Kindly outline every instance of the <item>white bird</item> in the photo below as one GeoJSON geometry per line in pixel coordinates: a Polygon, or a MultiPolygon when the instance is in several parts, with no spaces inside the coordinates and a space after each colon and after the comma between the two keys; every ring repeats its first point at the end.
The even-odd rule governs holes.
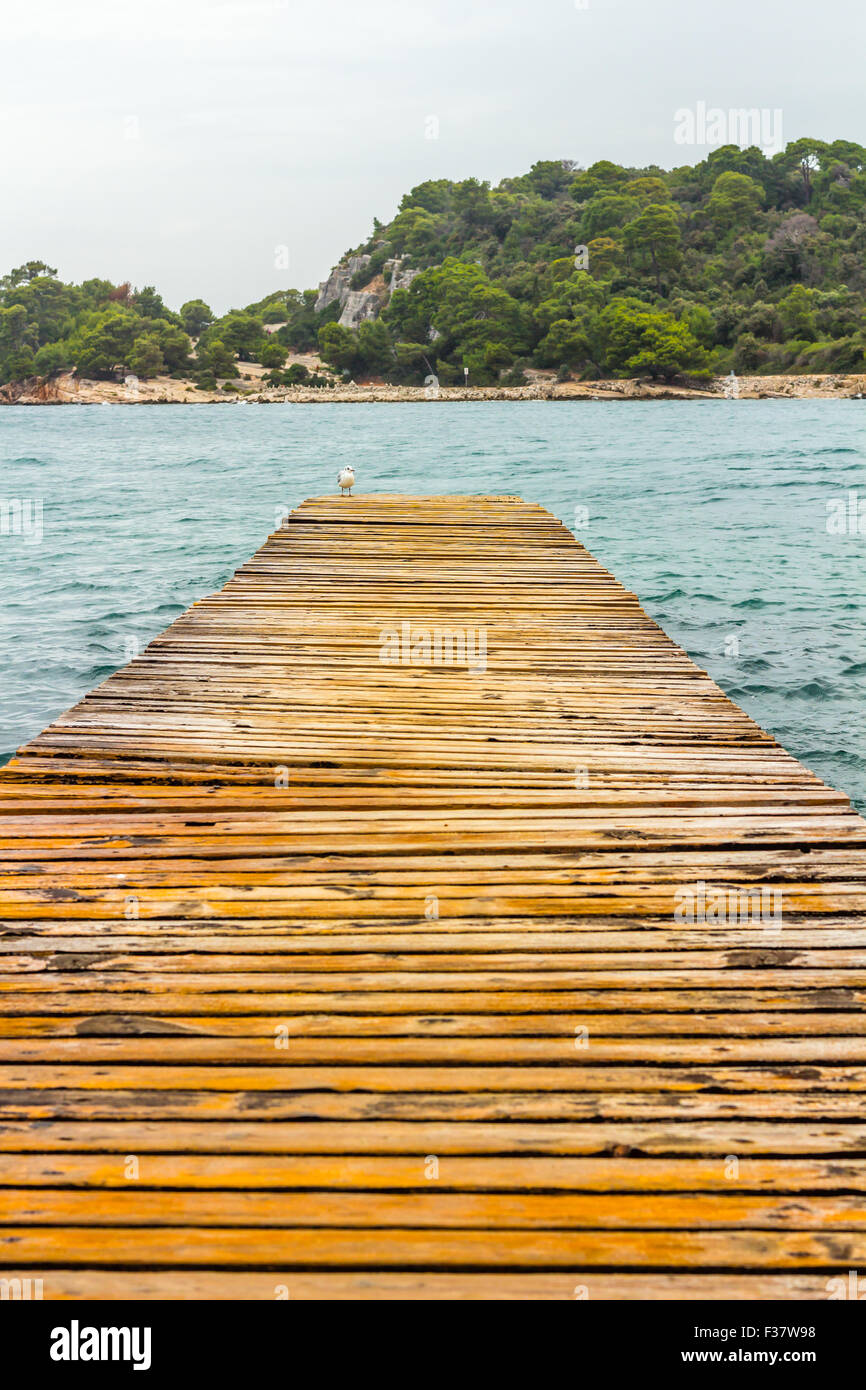
{"type": "Polygon", "coordinates": [[[355,482],[355,476],[353,468],[350,465],[341,469],[338,475],[337,481],[341,490],[341,494],[348,490],[349,495],[351,495],[351,489],[355,482]]]}

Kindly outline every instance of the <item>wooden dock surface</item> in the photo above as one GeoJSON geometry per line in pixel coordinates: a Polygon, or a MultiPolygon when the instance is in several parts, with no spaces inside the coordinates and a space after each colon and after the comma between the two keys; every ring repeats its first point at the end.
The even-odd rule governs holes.
{"type": "Polygon", "coordinates": [[[306,501],[219,593],[198,602],[142,653],[21,750],[0,776],[0,1274],[43,1278],[45,1298],[827,1298],[828,1279],[866,1268],[866,822],[739,710],[553,516],[519,498],[368,496],[306,501]]]}

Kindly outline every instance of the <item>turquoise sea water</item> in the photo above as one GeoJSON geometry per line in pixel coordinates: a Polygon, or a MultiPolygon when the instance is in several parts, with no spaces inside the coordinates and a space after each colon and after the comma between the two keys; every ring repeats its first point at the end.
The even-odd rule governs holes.
{"type": "Polygon", "coordinates": [[[37,506],[30,510],[32,534],[0,533],[0,762],[146,643],[196,598],[220,586],[277,525],[280,511],[309,496],[334,491],[338,467],[352,461],[361,491],[516,493],[541,503],[573,528],[577,507],[589,513],[577,535],[737,702],[815,772],[866,807],[866,649],[863,620],[866,537],[849,524],[856,505],[866,514],[866,401],[721,401],[716,402],[432,403],[379,405],[11,407],[0,409],[0,501],[20,500],[42,503],[41,541],[37,506]],[[841,532],[828,530],[828,520],[844,512],[841,532]]]}

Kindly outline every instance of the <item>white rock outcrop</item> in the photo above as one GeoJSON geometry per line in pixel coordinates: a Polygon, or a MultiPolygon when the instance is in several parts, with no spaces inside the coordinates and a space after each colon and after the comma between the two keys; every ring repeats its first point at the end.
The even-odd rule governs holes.
{"type": "MultiPolygon", "coordinates": [[[[315,303],[315,312],[321,312],[335,301],[339,302],[341,313],[338,321],[343,327],[356,328],[365,320],[376,318],[385,301],[385,297],[370,290],[354,290],[350,288],[352,278],[369,265],[371,258],[369,254],[351,257],[334,268],[326,281],[320,283],[318,296],[315,303]]],[[[387,287],[387,295],[393,294],[394,290],[408,288],[419,271],[405,267],[406,257],[389,259],[383,264],[382,274],[387,287]]]]}
{"type": "Polygon", "coordinates": [[[389,294],[393,294],[395,289],[408,288],[414,279],[421,271],[407,268],[404,271],[403,267],[407,258],[394,258],[385,262],[383,268],[383,275],[387,280],[390,274],[389,294]]]}
{"type": "Polygon", "coordinates": [[[369,253],[360,256],[350,257],[348,261],[335,267],[326,281],[320,283],[318,296],[315,303],[315,311],[320,312],[336,300],[340,300],[341,308],[350,292],[350,282],[354,275],[366,267],[371,259],[369,253]]]}
{"type": "Polygon", "coordinates": [[[380,303],[378,295],[367,291],[349,291],[343,302],[342,312],[338,321],[341,326],[352,328],[357,328],[365,319],[372,319],[377,316],[380,303]]]}

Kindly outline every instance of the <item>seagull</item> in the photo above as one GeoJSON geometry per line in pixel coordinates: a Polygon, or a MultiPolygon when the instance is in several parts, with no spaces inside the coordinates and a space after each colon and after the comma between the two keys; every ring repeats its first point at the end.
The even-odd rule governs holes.
{"type": "Polygon", "coordinates": [[[353,468],[350,465],[341,469],[338,475],[337,481],[341,490],[341,494],[348,490],[349,495],[351,495],[351,489],[355,482],[355,476],[353,468]]]}

